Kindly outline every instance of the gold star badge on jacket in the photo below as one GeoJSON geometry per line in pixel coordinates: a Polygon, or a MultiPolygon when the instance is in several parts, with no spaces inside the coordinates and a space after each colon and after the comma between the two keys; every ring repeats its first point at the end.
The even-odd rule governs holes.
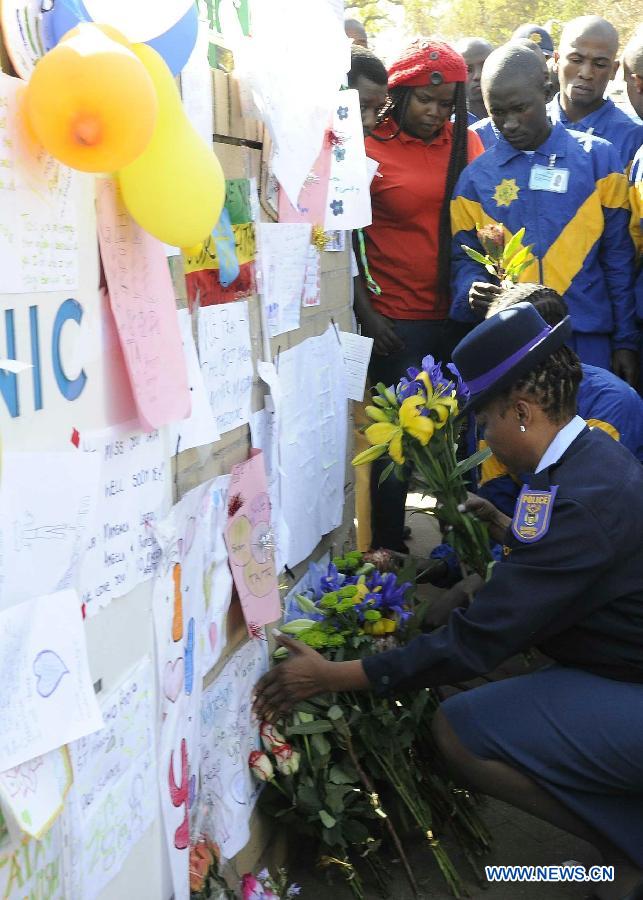
{"type": "Polygon", "coordinates": [[[508,207],[513,201],[517,199],[520,189],[517,184],[515,179],[504,179],[496,186],[493,199],[499,207],[508,207]]]}

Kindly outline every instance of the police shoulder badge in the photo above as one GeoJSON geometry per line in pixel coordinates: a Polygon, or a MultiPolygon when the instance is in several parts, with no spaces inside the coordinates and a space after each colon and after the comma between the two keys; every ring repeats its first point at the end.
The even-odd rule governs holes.
{"type": "Polygon", "coordinates": [[[551,486],[550,490],[533,490],[526,485],[522,489],[517,501],[511,527],[513,535],[523,543],[532,543],[541,539],[549,531],[554,500],[559,486],[551,486]]]}

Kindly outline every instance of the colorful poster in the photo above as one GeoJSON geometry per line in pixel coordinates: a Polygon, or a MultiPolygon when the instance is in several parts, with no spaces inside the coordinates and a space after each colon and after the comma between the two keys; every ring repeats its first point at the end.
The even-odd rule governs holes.
{"type": "Polygon", "coordinates": [[[97,483],[98,500],[93,526],[87,534],[87,548],[80,569],[78,581],[80,593],[87,615],[93,615],[117,597],[123,596],[138,584],[153,577],[161,556],[152,531],[154,523],[162,517],[169,506],[170,464],[165,432],[156,431],[146,434],[121,427],[98,432],[86,432],[80,438],[80,450],[99,464],[97,483]]]}
{"type": "Polygon", "coordinates": [[[252,450],[250,459],[233,467],[228,494],[228,520],[225,531],[225,536],[232,572],[250,636],[258,638],[261,626],[277,620],[281,615],[279,591],[275,565],[275,540],[271,522],[271,507],[266,478],[263,453],[259,450],[252,450]]]}
{"type": "Polygon", "coordinates": [[[198,340],[201,368],[209,401],[218,431],[222,434],[249,422],[251,408],[253,373],[254,373],[250,332],[248,301],[211,307],[200,311],[198,322],[198,340]]]}
{"type": "Polygon", "coordinates": [[[279,190],[279,223],[308,223],[314,225],[323,226],[325,220],[326,202],[329,186],[332,146],[329,132],[325,133],[322,149],[313,167],[308,175],[300,192],[296,208],[292,205],[285,190],[279,190]]]}
{"type": "Polygon", "coordinates": [[[3,802],[5,809],[13,819],[14,830],[17,835],[26,834],[40,840],[61,813],[73,779],[67,748],[64,747],[25,762],[0,774],[0,798],[3,802]]]}
{"type": "Polygon", "coordinates": [[[250,297],[257,292],[255,268],[256,252],[255,225],[253,221],[250,198],[250,183],[248,179],[227,179],[226,186],[224,229],[219,224],[196,256],[184,255],[184,266],[190,306],[198,305],[204,307],[250,297]]]}
{"type": "Polygon", "coordinates": [[[205,619],[204,575],[210,558],[210,537],[207,526],[212,504],[211,483],[206,483],[187,493],[155,529],[162,556],[161,567],[154,583],[153,604],[157,654],[158,680],[160,686],[158,775],[162,811],[175,900],[189,900],[190,813],[195,801],[199,769],[199,721],[203,669],[201,636],[205,619]]]}
{"type": "Polygon", "coordinates": [[[110,299],[141,424],[147,432],[190,415],[190,397],[186,367],[178,324],[174,290],[163,245],[134,222],[124,205],[114,179],[97,179],[97,214],[99,241],[110,299]]]}
{"type": "Polygon", "coordinates": [[[260,746],[258,725],[252,714],[252,695],[257,681],[268,669],[267,641],[262,633],[262,639],[247,642],[232,656],[216,679],[203,693],[200,715],[201,771],[199,801],[204,817],[204,829],[209,838],[218,843],[225,858],[231,858],[245,846],[250,837],[249,822],[260,788],[258,782],[252,778],[248,765],[248,754],[260,746]]]}
{"type": "Polygon", "coordinates": [[[325,228],[329,230],[362,228],[372,223],[370,184],[374,170],[367,162],[364,145],[363,130],[358,92],[353,89],[338,92],[335,103],[332,130],[336,142],[331,155],[330,179],[326,205],[325,228]]]}
{"type": "Polygon", "coordinates": [[[64,841],[62,822],[58,821],[46,833],[41,840],[31,839],[20,846],[13,854],[0,857],[0,896],[5,900],[23,900],[27,898],[35,900],[70,900],[70,895],[66,888],[63,869],[64,851],[64,841]]]}
{"type": "Polygon", "coordinates": [[[93,735],[75,742],[69,747],[74,773],[74,786],[69,799],[65,820],[68,831],[68,864],[66,874],[70,897],[81,897],[85,900],[94,900],[119,872],[132,849],[156,818],[158,789],[155,744],[155,729],[154,676],[151,660],[146,658],[111,692],[100,703],[106,727],[93,735]]]}
{"type": "Polygon", "coordinates": [[[67,590],[22,603],[0,613],[0,708],[2,712],[2,728],[0,732],[0,771],[5,771],[101,728],[103,721],[95,696],[90,675],[84,629],[79,599],[75,591],[67,590]]]}

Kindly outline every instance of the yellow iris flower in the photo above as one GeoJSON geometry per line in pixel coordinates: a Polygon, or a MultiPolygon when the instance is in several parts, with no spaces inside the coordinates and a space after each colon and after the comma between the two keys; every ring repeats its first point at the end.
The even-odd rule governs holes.
{"type": "MultiPolygon", "coordinates": [[[[379,446],[383,446],[387,449],[392,460],[401,465],[405,460],[402,450],[402,441],[403,431],[400,426],[390,423],[379,422],[367,427],[364,433],[367,439],[372,445],[379,446]]],[[[353,460],[354,464],[360,464],[353,460]]]]}
{"type": "Polygon", "coordinates": [[[420,394],[406,398],[400,406],[399,415],[400,424],[403,430],[419,441],[422,446],[426,446],[429,442],[435,430],[435,423],[430,417],[420,415],[419,407],[424,407],[424,399],[420,394]]]}

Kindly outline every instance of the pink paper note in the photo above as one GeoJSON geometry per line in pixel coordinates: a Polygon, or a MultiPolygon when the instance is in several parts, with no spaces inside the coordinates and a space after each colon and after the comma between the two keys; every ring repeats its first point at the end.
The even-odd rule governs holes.
{"type": "Polygon", "coordinates": [[[280,618],[281,613],[279,592],[274,557],[274,538],[271,522],[271,513],[263,455],[261,450],[252,450],[250,459],[233,467],[228,493],[228,520],[225,530],[225,539],[234,580],[241,603],[250,637],[260,637],[259,628],[280,618]]]}
{"type": "Polygon", "coordinates": [[[331,146],[326,132],[321,150],[314,165],[299,194],[297,208],[293,207],[284,189],[279,191],[279,223],[306,223],[323,226],[325,219],[325,211],[329,185],[331,162],[331,146]]]}
{"type": "Polygon", "coordinates": [[[116,182],[110,179],[97,179],[97,218],[100,249],[113,313],[141,425],[147,431],[186,418],[190,413],[190,398],[187,372],[178,322],[173,286],[163,245],[137,225],[127,211],[120,196],[116,182]]]}

